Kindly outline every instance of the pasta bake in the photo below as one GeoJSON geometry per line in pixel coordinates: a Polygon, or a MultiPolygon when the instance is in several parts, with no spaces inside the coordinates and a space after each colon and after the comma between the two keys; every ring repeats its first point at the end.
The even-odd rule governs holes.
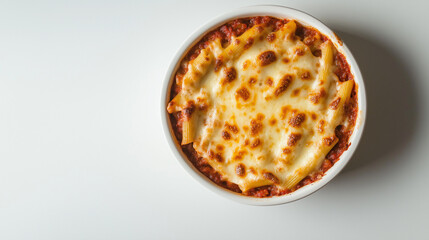
{"type": "Polygon", "coordinates": [[[292,19],[281,19],[265,16],[232,20],[204,35],[188,52],[182,60],[171,87],[171,97],[167,109],[175,135],[187,157],[198,170],[219,186],[244,195],[255,197],[267,197],[284,195],[320,179],[349,147],[349,138],[355,127],[358,108],[357,89],[350,67],[343,54],[339,52],[330,40],[316,29],[302,24],[292,19]]]}

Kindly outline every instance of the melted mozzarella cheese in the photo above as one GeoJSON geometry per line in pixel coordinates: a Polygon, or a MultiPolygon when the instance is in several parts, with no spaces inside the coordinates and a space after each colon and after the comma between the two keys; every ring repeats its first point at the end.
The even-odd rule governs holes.
{"type": "MultiPolygon", "coordinates": [[[[182,109],[186,102],[205,102],[204,110],[198,110],[194,112],[197,116],[193,146],[200,156],[205,158],[212,167],[222,175],[224,179],[238,185],[243,192],[256,187],[273,184],[283,189],[294,187],[301,179],[319,168],[325,156],[335,142],[334,130],[336,125],[344,121],[342,115],[333,119],[329,117],[329,105],[337,96],[338,89],[341,84],[331,67],[325,80],[330,82],[317,104],[311,100],[311,92],[315,89],[320,67],[323,63],[321,57],[314,56],[309,48],[300,40],[287,36],[276,41],[267,41],[268,30],[253,41],[251,46],[233,58],[223,62],[219,69],[215,63],[224,50],[218,43],[214,42],[207,49],[213,54],[211,64],[199,78],[198,83],[180,92],[180,102],[172,101],[176,108],[182,109]],[[324,126],[334,126],[328,129],[324,126]]],[[[171,105],[169,111],[174,111],[171,105]]]]}

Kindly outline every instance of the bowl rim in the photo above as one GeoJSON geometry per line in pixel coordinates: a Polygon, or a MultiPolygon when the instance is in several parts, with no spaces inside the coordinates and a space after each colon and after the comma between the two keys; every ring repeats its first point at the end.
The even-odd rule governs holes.
{"type": "Polygon", "coordinates": [[[310,195],[324,186],[336,176],[346,165],[350,160],[360,141],[365,125],[367,106],[367,102],[365,88],[362,76],[357,63],[352,54],[345,44],[333,31],[316,18],[300,10],[288,7],[276,5],[256,5],[239,8],[216,17],[204,24],[192,33],[183,43],[172,59],[166,72],[162,88],[161,99],[161,120],[165,137],[173,154],[185,171],[201,184],[213,192],[221,196],[243,204],[263,206],[270,205],[276,205],[288,203],[301,199],[310,195]],[[171,87],[175,73],[180,63],[187,51],[209,31],[233,19],[254,16],[271,16],[281,18],[288,18],[296,20],[306,26],[311,26],[315,28],[330,39],[335,46],[345,57],[350,66],[351,72],[358,87],[358,114],[355,129],[349,139],[350,145],[348,149],[341,155],[339,159],[325,174],[321,179],[305,186],[291,193],[280,196],[261,198],[246,196],[231,191],[215,184],[198,170],[193,165],[182,151],[172,129],[168,112],[165,110],[169,101],[171,87]]]}

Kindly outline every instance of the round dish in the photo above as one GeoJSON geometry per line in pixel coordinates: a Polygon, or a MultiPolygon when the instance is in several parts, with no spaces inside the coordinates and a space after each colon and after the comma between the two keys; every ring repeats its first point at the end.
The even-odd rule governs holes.
{"type": "Polygon", "coordinates": [[[364,84],[358,67],[352,55],[345,45],[334,32],[312,16],[297,10],[285,7],[275,6],[254,6],[239,9],[216,18],[203,26],[195,32],[188,38],[175,56],[166,74],[162,91],[161,107],[162,121],[167,140],[174,154],[180,163],[189,174],[202,184],[211,190],[225,197],[242,203],[254,205],[272,205],[281,204],[294,201],[309,195],[322,187],[339,173],[344,167],[350,159],[358,144],[363,131],[366,113],[366,100],[364,84]],[[167,104],[170,100],[170,89],[173,79],[182,59],[189,49],[206,33],[226,22],[233,19],[253,16],[272,16],[272,17],[293,19],[305,25],[314,27],[321,33],[329,38],[337,50],[344,55],[350,66],[350,70],[358,87],[358,114],[355,127],[353,133],[349,139],[350,145],[347,151],[344,152],[339,159],[325,174],[321,179],[285,195],[266,198],[259,198],[246,196],[230,191],[219,186],[212,182],[195,168],[182,151],[180,145],[175,138],[166,108],[167,104]]]}

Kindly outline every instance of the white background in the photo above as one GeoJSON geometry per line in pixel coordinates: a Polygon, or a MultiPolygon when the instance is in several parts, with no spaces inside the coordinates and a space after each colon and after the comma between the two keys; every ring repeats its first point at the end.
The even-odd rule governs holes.
{"type": "Polygon", "coordinates": [[[429,164],[429,58],[428,1],[323,0],[277,1],[86,1],[1,1],[0,5],[0,239],[274,239],[278,237],[287,239],[424,239],[429,233],[427,216],[429,212],[428,174],[429,164]],[[273,3],[293,7],[308,12],[338,32],[355,56],[363,74],[368,94],[368,112],[367,127],[358,150],[345,170],[324,188],[309,197],[290,204],[271,207],[259,207],[242,205],[215,195],[187,175],[171,154],[163,135],[160,120],[160,94],[165,72],[173,56],[187,36],[208,20],[235,7],[273,3]]]}

